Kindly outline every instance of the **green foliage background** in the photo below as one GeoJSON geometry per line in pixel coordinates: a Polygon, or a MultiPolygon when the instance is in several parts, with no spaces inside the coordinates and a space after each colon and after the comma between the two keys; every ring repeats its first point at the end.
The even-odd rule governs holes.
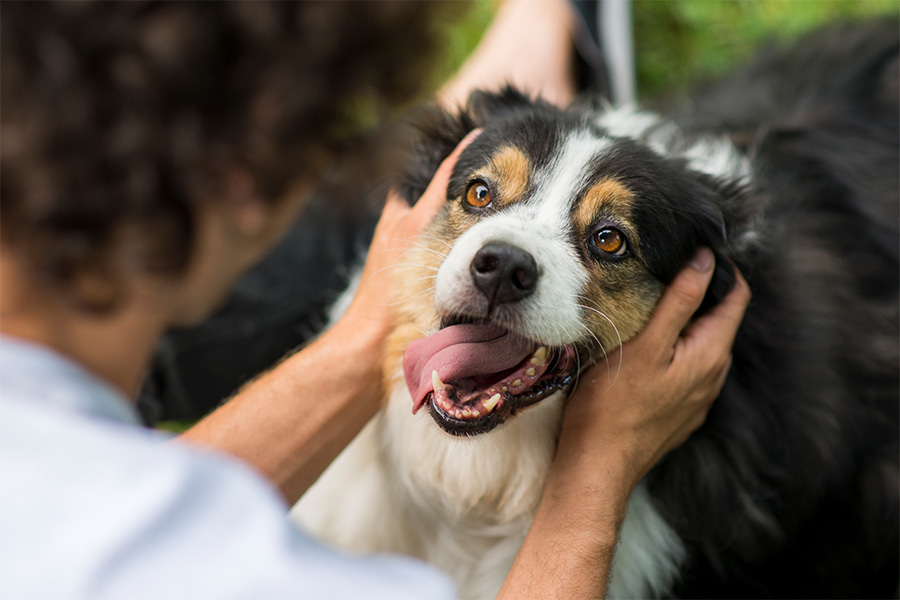
{"type": "MultiPolygon", "coordinates": [[[[900,28],[900,0],[632,0],[638,86],[640,97],[648,98],[683,89],[690,81],[720,73],[752,53],[759,45],[777,40],[787,41],[830,21],[859,19],[881,15],[896,18],[900,28]]],[[[446,35],[447,43],[442,62],[436,72],[440,82],[459,67],[477,43],[493,16],[497,3],[493,0],[475,0],[459,21],[442,23],[439,29],[446,35]]]]}
{"type": "Polygon", "coordinates": [[[879,15],[892,15],[895,19],[900,18],[900,0],[634,0],[635,43],[638,66],[638,86],[643,97],[653,97],[665,91],[682,89],[691,79],[718,74],[748,56],[761,44],[790,40],[818,26],[831,21],[859,19],[879,15]]]}

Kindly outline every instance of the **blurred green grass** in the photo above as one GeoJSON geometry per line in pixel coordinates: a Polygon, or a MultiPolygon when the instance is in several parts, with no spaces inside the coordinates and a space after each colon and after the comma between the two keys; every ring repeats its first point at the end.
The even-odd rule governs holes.
{"type": "Polygon", "coordinates": [[[882,15],[889,15],[900,19],[900,0],[633,0],[638,89],[642,98],[654,97],[664,93],[681,91],[693,80],[720,74],[750,55],[761,45],[776,41],[789,41],[825,23],[841,20],[855,20],[882,15]]]}
{"type": "Polygon", "coordinates": [[[155,428],[159,430],[178,435],[185,432],[197,422],[193,420],[166,420],[168,421],[163,421],[156,424],[155,428]]]}
{"type": "MultiPolygon", "coordinates": [[[[692,81],[720,74],[751,54],[759,46],[772,40],[788,41],[816,27],[832,21],[867,18],[879,15],[889,15],[900,21],[900,0],[632,0],[638,88],[640,97],[644,99],[682,90],[692,81]]],[[[497,3],[493,0],[475,0],[459,21],[439,23],[438,30],[446,39],[446,47],[435,69],[436,85],[450,76],[465,60],[491,21],[497,3]]]]}

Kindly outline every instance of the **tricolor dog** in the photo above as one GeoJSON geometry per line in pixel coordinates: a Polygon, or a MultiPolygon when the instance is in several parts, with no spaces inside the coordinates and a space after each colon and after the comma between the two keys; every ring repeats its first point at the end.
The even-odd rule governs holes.
{"type": "Polygon", "coordinates": [[[669,115],[583,104],[563,110],[513,91],[475,95],[468,110],[460,116],[439,115],[426,127],[404,190],[410,199],[418,198],[439,163],[474,126],[484,131],[461,155],[447,187],[447,205],[397,267],[396,326],[386,349],[385,374],[391,391],[383,409],[296,506],[291,517],[315,535],[349,551],[401,553],[423,558],[456,578],[464,597],[487,598],[496,594],[532,521],[554,451],[565,401],[585,368],[599,362],[643,328],[664,288],[702,244],[716,252],[716,270],[702,312],[728,294],[737,267],[752,287],[753,297],[735,344],[730,375],[704,426],[652,470],[631,497],[611,573],[609,597],[686,596],[881,596],[896,593],[898,580],[898,271],[898,134],[898,35],[896,23],[874,23],[819,32],[788,51],[769,53],[669,115]]]}

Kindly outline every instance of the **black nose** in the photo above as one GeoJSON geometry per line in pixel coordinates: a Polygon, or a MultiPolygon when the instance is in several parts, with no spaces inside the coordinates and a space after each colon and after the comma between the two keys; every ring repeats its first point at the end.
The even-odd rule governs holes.
{"type": "Polygon", "coordinates": [[[537,266],[533,257],[522,249],[504,242],[488,242],[477,252],[470,265],[470,271],[475,285],[487,298],[491,307],[497,304],[518,302],[534,292],[538,278],[537,266]]]}

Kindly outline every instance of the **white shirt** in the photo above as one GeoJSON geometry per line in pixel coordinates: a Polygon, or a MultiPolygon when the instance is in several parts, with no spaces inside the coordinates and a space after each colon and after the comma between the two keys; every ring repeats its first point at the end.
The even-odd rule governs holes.
{"type": "Polygon", "coordinates": [[[0,336],[0,597],[5,600],[83,598],[147,599],[390,598],[454,598],[454,588],[447,577],[413,559],[386,556],[352,557],[342,555],[301,534],[286,521],[286,507],[266,481],[239,462],[175,442],[162,444],[168,438],[139,426],[134,411],[117,392],[73,363],[44,348],[0,336]]]}

